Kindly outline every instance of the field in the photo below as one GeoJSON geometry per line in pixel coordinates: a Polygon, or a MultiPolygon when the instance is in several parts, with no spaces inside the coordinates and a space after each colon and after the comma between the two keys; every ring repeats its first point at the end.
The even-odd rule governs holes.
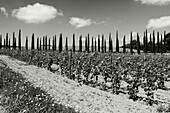
{"type": "MultiPolygon", "coordinates": [[[[47,69],[61,77],[66,79],[67,83],[67,78],[74,82],[75,85],[73,89],[80,88],[86,86],[94,88],[93,90],[99,89],[112,95],[119,96],[126,99],[131,100],[136,104],[140,103],[140,105],[142,110],[142,105],[150,106],[152,110],[153,109],[159,111],[169,112],[170,108],[168,107],[170,104],[170,85],[169,81],[170,77],[170,62],[168,54],[146,54],[138,55],[114,53],[101,53],[95,52],[97,53],[77,52],[68,52],[64,51],[60,53],[59,52],[41,51],[29,51],[21,50],[23,51],[13,50],[8,50],[2,49],[1,54],[7,55],[25,62],[30,65],[34,65],[38,67],[47,69]],[[56,69],[51,68],[55,63],[60,67],[56,69]]],[[[75,106],[79,104],[78,100],[74,100],[72,96],[73,100],[69,102],[67,99],[62,101],[60,100],[62,104],[70,104],[68,105],[75,109],[77,108],[75,106]]],[[[92,105],[94,107],[83,107],[85,108],[80,107],[78,111],[90,112],[87,109],[93,110],[93,112],[100,111],[102,107],[99,107],[100,110],[94,110],[96,106],[92,105]]],[[[95,100],[94,104],[98,104],[99,100],[95,100]]],[[[77,95],[77,99],[81,97],[81,95],[77,95]]],[[[28,78],[25,76],[28,80],[32,78],[28,78]]],[[[80,93],[82,91],[76,90],[80,93]]],[[[133,106],[134,112],[136,110],[133,106]]],[[[69,88],[66,88],[68,92],[69,88]]],[[[66,98],[63,94],[63,98],[66,98]]],[[[38,79],[37,83],[40,82],[38,79]]],[[[103,109],[106,110],[104,106],[103,109]]],[[[72,83],[68,85],[72,85],[72,83]]],[[[88,102],[88,98],[86,101],[88,102]]],[[[69,93],[72,94],[72,92],[69,93]]],[[[56,97],[61,98],[62,97],[56,97]]]]}

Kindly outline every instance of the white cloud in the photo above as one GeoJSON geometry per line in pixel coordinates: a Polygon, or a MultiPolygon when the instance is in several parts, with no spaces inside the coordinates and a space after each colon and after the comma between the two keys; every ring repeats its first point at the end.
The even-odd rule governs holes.
{"type": "Polygon", "coordinates": [[[97,23],[93,21],[90,19],[85,19],[77,17],[71,17],[69,21],[70,24],[76,28],[79,28],[92,25],[92,24],[96,24],[97,23]]]}
{"type": "Polygon", "coordinates": [[[149,28],[153,28],[154,29],[166,27],[170,26],[170,16],[165,16],[163,17],[162,17],[154,19],[150,19],[148,22],[147,26],[145,27],[149,28]]]}
{"type": "Polygon", "coordinates": [[[143,4],[150,5],[166,5],[170,4],[170,0],[136,0],[134,1],[139,1],[143,4]]]}
{"type": "Polygon", "coordinates": [[[0,12],[4,13],[6,17],[8,17],[8,13],[7,13],[5,8],[4,7],[0,7],[0,12]]]}
{"type": "Polygon", "coordinates": [[[33,23],[35,24],[44,23],[52,19],[56,18],[56,16],[63,16],[63,13],[52,6],[42,4],[38,3],[32,5],[28,5],[25,7],[21,7],[18,9],[13,9],[12,12],[12,16],[16,18],[25,22],[26,23],[33,23]]]}

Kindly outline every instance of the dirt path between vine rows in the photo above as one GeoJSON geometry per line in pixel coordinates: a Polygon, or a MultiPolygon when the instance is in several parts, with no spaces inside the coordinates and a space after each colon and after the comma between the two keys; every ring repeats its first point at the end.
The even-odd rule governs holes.
{"type": "Polygon", "coordinates": [[[83,85],[78,87],[76,82],[68,79],[59,75],[57,75],[45,69],[41,68],[31,65],[27,65],[26,63],[4,55],[0,55],[0,60],[1,60],[7,64],[9,68],[18,73],[22,74],[24,78],[25,78],[29,81],[35,86],[33,87],[39,87],[43,90],[44,90],[53,97],[56,102],[65,105],[73,107],[76,110],[80,111],[84,113],[155,113],[156,111],[155,112],[156,107],[150,106],[148,106],[141,102],[133,102],[132,100],[128,99],[126,95],[114,95],[110,93],[106,92],[90,87],[83,85]]]}

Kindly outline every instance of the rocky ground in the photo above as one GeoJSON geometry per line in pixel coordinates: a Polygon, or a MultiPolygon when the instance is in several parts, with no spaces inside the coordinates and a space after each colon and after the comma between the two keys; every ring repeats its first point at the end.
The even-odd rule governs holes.
{"type": "MultiPolygon", "coordinates": [[[[108,92],[106,92],[90,87],[84,85],[80,86],[79,86],[77,82],[68,79],[59,75],[53,73],[45,69],[41,68],[31,65],[26,64],[26,63],[7,56],[2,55],[1,54],[0,59],[1,60],[7,64],[9,68],[18,73],[22,74],[24,78],[25,78],[29,81],[35,86],[33,87],[39,87],[43,90],[50,94],[55,100],[56,102],[61,103],[64,105],[72,107],[78,111],[85,113],[155,113],[156,111],[157,106],[156,105],[152,106],[148,106],[143,102],[139,101],[135,102],[129,99],[128,99],[127,95],[122,94],[118,95],[114,95],[108,92]]],[[[158,97],[159,95],[161,99],[169,102],[170,98],[169,94],[170,94],[169,90],[167,92],[160,90],[157,91],[158,97]],[[166,96],[162,97],[164,94],[166,96]]]]}

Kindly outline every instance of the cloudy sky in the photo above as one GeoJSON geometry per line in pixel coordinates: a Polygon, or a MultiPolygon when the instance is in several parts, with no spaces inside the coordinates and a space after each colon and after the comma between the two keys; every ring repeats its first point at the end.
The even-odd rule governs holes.
{"type": "Polygon", "coordinates": [[[69,38],[69,44],[71,45],[72,34],[75,33],[78,38],[81,34],[85,37],[88,33],[95,38],[99,34],[104,34],[107,38],[109,33],[113,33],[112,34],[113,41],[115,38],[116,30],[119,30],[120,41],[123,37],[123,35],[126,35],[128,39],[130,31],[137,32],[142,36],[144,30],[148,29],[149,32],[152,32],[152,30],[158,31],[162,33],[165,30],[170,32],[170,0],[0,0],[0,32],[4,37],[6,33],[9,33],[10,37],[12,36],[12,32],[16,32],[17,35],[19,29],[22,29],[22,37],[24,42],[26,36],[31,37],[32,33],[35,33],[36,37],[41,37],[45,35],[51,37],[55,35],[55,33],[58,37],[61,32],[65,38],[67,35],[69,38]]]}

